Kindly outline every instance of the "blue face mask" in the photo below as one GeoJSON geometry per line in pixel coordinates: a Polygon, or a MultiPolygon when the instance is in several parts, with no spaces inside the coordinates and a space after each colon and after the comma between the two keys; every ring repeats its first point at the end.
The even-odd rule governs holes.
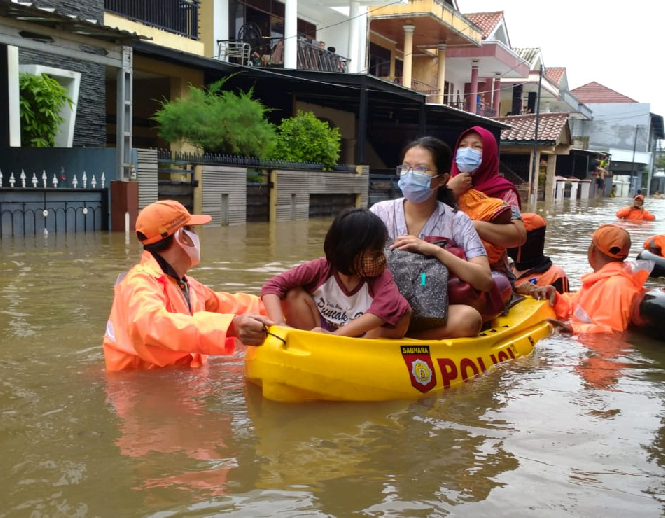
{"type": "Polygon", "coordinates": [[[428,199],[435,192],[430,187],[431,180],[435,177],[422,173],[417,173],[410,171],[401,175],[399,180],[398,185],[406,199],[414,203],[420,203],[428,199]]]}
{"type": "Polygon", "coordinates": [[[463,173],[471,173],[479,168],[482,161],[482,152],[471,148],[471,146],[457,149],[456,158],[456,162],[458,170],[463,173]]]}

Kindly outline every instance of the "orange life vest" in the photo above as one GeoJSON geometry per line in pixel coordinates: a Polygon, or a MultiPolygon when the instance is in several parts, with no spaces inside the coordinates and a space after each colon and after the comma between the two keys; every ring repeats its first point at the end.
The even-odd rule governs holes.
{"type": "Polygon", "coordinates": [[[637,221],[655,221],[655,216],[645,209],[639,209],[632,206],[628,206],[622,208],[618,210],[616,214],[617,218],[622,219],[637,221]]]}

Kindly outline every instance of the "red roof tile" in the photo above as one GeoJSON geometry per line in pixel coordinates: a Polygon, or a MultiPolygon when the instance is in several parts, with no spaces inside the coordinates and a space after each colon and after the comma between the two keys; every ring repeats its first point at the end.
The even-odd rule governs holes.
{"type": "MultiPolygon", "coordinates": [[[[536,114],[529,114],[527,115],[522,115],[499,117],[492,119],[511,126],[511,128],[502,130],[501,135],[501,141],[521,142],[524,141],[533,142],[535,138],[535,130],[536,114]]],[[[543,113],[539,115],[538,142],[552,142],[559,143],[561,137],[562,131],[567,128],[569,115],[568,113],[555,112],[551,113],[543,113]]]]}
{"type": "Polygon", "coordinates": [[[465,17],[474,24],[481,28],[482,32],[482,39],[486,39],[494,30],[503,18],[503,11],[496,12],[485,12],[464,14],[465,17]]]}
{"type": "Polygon", "coordinates": [[[591,82],[570,91],[579,101],[586,104],[592,103],[635,103],[639,102],[635,100],[617,92],[597,82],[591,82]]]}
{"type": "Polygon", "coordinates": [[[546,68],[546,74],[555,85],[559,85],[560,82],[566,72],[566,67],[553,67],[551,68],[546,68]]]}

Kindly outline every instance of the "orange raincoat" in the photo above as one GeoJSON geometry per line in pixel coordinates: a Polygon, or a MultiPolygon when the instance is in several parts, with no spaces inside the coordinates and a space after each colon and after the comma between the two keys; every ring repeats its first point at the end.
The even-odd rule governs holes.
{"type": "MultiPolygon", "coordinates": [[[[458,202],[459,208],[473,220],[503,224],[507,224],[511,222],[511,212],[510,205],[498,198],[492,198],[475,189],[471,189],[459,197],[458,202]]],[[[507,248],[494,245],[486,241],[481,239],[486,250],[489,264],[491,265],[500,261],[507,248]]]]}
{"type": "Polygon", "coordinates": [[[644,244],[644,249],[649,251],[654,254],[658,255],[665,256],[665,233],[660,235],[652,236],[647,239],[644,244]]]}
{"type": "Polygon", "coordinates": [[[607,264],[597,272],[593,272],[582,276],[582,288],[576,293],[557,294],[554,308],[557,318],[564,320],[569,319],[575,334],[590,333],[601,333],[622,332],[627,330],[631,315],[632,306],[635,300],[643,291],[642,287],[649,274],[646,270],[633,271],[632,267],[624,262],[613,262],[607,264]]]}
{"type": "Polygon", "coordinates": [[[115,286],[115,296],[103,342],[106,370],[146,369],[170,366],[200,367],[206,361],[207,355],[231,354],[235,348],[235,337],[226,335],[235,315],[249,312],[266,314],[259,297],[247,294],[231,294],[215,292],[192,278],[187,277],[192,308],[191,313],[176,280],[165,274],[150,252],[144,251],[140,263],[118,279],[115,286]]]}
{"type": "Polygon", "coordinates": [[[655,221],[655,215],[651,214],[648,210],[636,208],[632,206],[627,206],[618,210],[616,214],[617,218],[622,219],[637,221],[655,221]]]}

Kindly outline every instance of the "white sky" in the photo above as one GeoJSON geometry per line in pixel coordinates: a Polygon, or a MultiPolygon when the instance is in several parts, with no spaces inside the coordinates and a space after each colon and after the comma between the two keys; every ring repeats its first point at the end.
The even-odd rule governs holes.
{"type": "Polygon", "coordinates": [[[641,103],[650,103],[652,112],[665,116],[665,61],[662,56],[665,45],[665,0],[631,0],[622,2],[603,0],[457,0],[461,13],[503,11],[512,47],[541,47],[545,67],[566,67],[569,85],[572,89],[592,81],[598,82],[641,103]]]}

